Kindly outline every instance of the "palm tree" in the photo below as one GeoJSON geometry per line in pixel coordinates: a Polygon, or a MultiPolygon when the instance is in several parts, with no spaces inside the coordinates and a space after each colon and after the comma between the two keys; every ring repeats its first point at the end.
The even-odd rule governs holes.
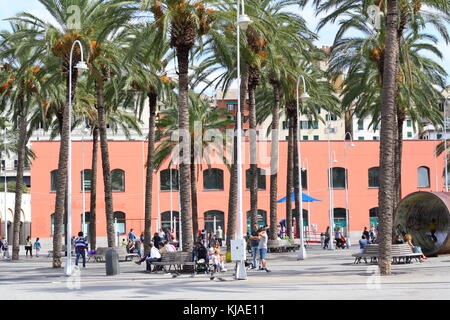
{"type": "MultiPolygon", "coordinates": [[[[76,93],[76,86],[78,78],[78,72],[76,68],[72,69],[72,83],[69,83],[69,77],[70,53],[73,43],[77,40],[84,42],[89,36],[105,15],[104,0],[76,0],[72,1],[54,0],[39,0],[56,23],[55,25],[44,21],[34,15],[27,13],[18,14],[13,20],[22,21],[34,26],[36,30],[28,30],[24,32],[17,32],[15,37],[27,39],[21,46],[39,47],[45,59],[45,63],[52,77],[49,78],[47,85],[63,82],[66,84],[66,91],[71,85],[73,95],[69,98],[73,100],[76,93]],[[73,21],[71,6],[76,6],[80,8],[79,25],[73,21]]],[[[59,104],[56,113],[59,124],[61,140],[58,164],[57,185],[55,205],[55,224],[53,242],[53,268],[61,268],[61,252],[62,246],[61,237],[66,195],[69,134],[68,116],[69,111],[65,104],[59,104]]],[[[81,49],[75,49],[72,63],[73,67],[80,61],[81,49]]]]}
{"type": "Polygon", "coordinates": [[[146,100],[148,100],[150,113],[149,121],[148,144],[146,167],[145,213],[144,244],[144,252],[148,253],[150,249],[151,233],[151,219],[152,207],[153,183],[155,148],[155,141],[157,117],[157,105],[159,101],[163,101],[164,96],[172,85],[172,83],[166,75],[165,70],[167,63],[167,56],[169,49],[169,45],[157,30],[153,24],[141,25],[132,29],[130,40],[130,51],[127,57],[130,60],[127,81],[136,92],[139,98],[139,114],[141,114],[146,100]]]}
{"type": "MultiPolygon", "coordinates": [[[[189,54],[198,39],[209,31],[214,18],[215,11],[212,9],[206,9],[203,2],[196,2],[189,0],[167,0],[163,1],[149,0],[142,0],[143,7],[151,10],[161,33],[165,35],[170,24],[170,45],[175,48],[178,68],[178,74],[179,118],[180,142],[185,150],[190,150],[190,141],[183,141],[183,135],[187,135],[189,131],[189,115],[188,106],[189,78],[188,74],[189,68],[189,54]]],[[[180,164],[180,195],[182,223],[183,245],[183,251],[191,250],[193,246],[192,227],[191,197],[190,193],[191,185],[190,168],[188,156],[185,151],[180,164]]]]}
{"type": "MultiPolygon", "coordinates": [[[[15,202],[13,232],[13,249],[12,260],[19,260],[19,243],[20,221],[21,208],[23,188],[23,179],[24,167],[26,159],[26,146],[29,136],[27,130],[29,119],[29,112],[33,105],[39,102],[39,92],[43,75],[36,54],[35,50],[30,49],[24,50],[20,50],[20,43],[15,39],[11,41],[11,33],[3,31],[0,35],[0,39],[2,50],[0,53],[0,59],[8,62],[7,67],[4,67],[2,77],[4,80],[0,90],[2,97],[7,97],[9,108],[3,112],[12,112],[11,118],[18,131],[17,152],[17,168],[15,194],[15,202]]],[[[13,33],[28,28],[25,25],[11,24],[13,33]]]]}
{"type": "MultiPolygon", "coordinates": [[[[190,115],[190,126],[189,135],[193,142],[193,146],[190,151],[191,165],[191,174],[193,178],[193,186],[191,190],[193,199],[197,198],[196,183],[196,179],[203,160],[207,162],[208,168],[211,166],[211,155],[208,153],[214,148],[217,156],[223,159],[225,156],[222,151],[225,147],[218,141],[208,141],[206,134],[213,133],[218,130],[221,131],[233,122],[227,118],[228,113],[225,109],[213,108],[205,98],[191,92],[189,101],[190,105],[189,109],[190,115]]],[[[170,140],[170,134],[178,129],[178,109],[172,106],[170,106],[160,113],[160,119],[158,123],[162,140],[156,149],[155,162],[155,167],[159,168],[163,162],[170,157],[176,152],[177,143],[170,140]]]]}

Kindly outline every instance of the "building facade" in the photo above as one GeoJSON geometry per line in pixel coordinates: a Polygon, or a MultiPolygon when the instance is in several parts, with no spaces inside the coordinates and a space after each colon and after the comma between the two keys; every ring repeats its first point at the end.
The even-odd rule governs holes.
{"type": "MultiPolygon", "coordinates": [[[[358,236],[363,228],[377,223],[378,191],[379,141],[355,141],[353,148],[345,141],[332,141],[333,201],[335,224],[351,230],[353,236],[358,236]],[[346,192],[348,196],[349,225],[346,225],[346,192]],[[348,178],[348,189],[345,182],[345,171],[348,178]]],[[[113,185],[113,199],[114,215],[117,220],[116,228],[122,238],[132,227],[137,234],[144,230],[144,209],[146,141],[110,141],[109,146],[113,185]]],[[[33,143],[33,150],[37,157],[31,168],[33,183],[31,187],[32,237],[51,238],[53,231],[53,215],[55,207],[55,177],[57,166],[59,142],[40,141],[33,143]]],[[[306,141],[301,144],[304,192],[321,201],[304,204],[305,223],[312,230],[323,232],[329,224],[328,141],[306,141]]],[[[404,141],[404,158],[402,172],[402,196],[417,191],[443,191],[443,156],[434,158],[435,140],[404,141]]],[[[216,224],[226,231],[230,174],[225,164],[214,163],[209,167],[204,162],[198,175],[197,189],[198,197],[199,228],[212,230],[216,224]]],[[[168,159],[154,176],[152,212],[152,233],[163,226],[179,231],[179,203],[177,169],[175,165],[170,169],[168,159]]],[[[73,187],[72,234],[81,230],[82,218],[82,149],[84,143],[84,170],[90,170],[92,143],[78,141],[73,143],[73,187]]],[[[260,141],[258,145],[258,167],[262,169],[259,180],[258,207],[261,224],[268,224],[270,212],[269,205],[270,173],[270,142],[260,141]]],[[[99,238],[106,237],[106,223],[101,161],[99,161],[97,195],[97,234],[99,238]]],[[[278,199],[286,196],[286,168],[287,142],[281,140],[279,154],[278,199]]],[[[249,151],[247,141],[244,145],[244,184],[247,184],[249,151]]],[[[250,210],[250,194],[248,188],[244,187],[244,214],[250,210]]],[[[85,181],[85,208],[89,209],[90,181],[88,177],[85,181]]],[[[285,218],[286,203],[278,203],[278,222],[285,218]]],[[[89,220],[89,211],[85,215],[89,220]]]]}

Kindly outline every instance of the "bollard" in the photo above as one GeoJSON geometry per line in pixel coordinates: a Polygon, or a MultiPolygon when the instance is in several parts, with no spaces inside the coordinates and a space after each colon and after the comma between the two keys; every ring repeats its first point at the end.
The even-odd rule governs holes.
{"type": "Polygon", "coordinates": [[[119,256],[115,249],[111,248],[106,251],[105,255],[105,259],[106,275],[116,275],[120,273],[119,270],[119,256]]]}

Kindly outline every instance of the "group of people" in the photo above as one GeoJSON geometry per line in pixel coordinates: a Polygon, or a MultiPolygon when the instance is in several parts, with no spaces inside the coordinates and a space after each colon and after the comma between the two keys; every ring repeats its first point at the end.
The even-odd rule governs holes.
{"type": "MultiPolygon", "coordinates": [[[[334,240],[336,243],[336,248],[345,249],[343,248],[348,248],[347,240],[346,239],[343,234],[340,227],[337,227],[334,236],[334,240]]],[[[330,236],[330,227],[327,227],[325,233],[321,233],[320,238],[321,242],[321,246],[324,250],[328,248],[331,237],[330,236]]]]}
{"type": "MultiPolygon", "coordinates": [[[[169,251],[173,247],[175,252],[176,250],[175,246],[171,243],[175,240],[175,236],[174,232],[171,232],[167,229],[160,229],[160,231],[155,233],[151,240],[153,247],[158,250],[164,247],[169,247],[169,251]]],[[[135,229],[131,229],[127,236],[127,240],[122,239],[122,246],[125,247],[128,253],[137,253],[141,258],[143,254],[144,235],[143,231],[138,239],[133,231],[135,229]]]]}
{"type": "Polygon", "coordinates": [[[267,272],[271,272],[267,267],[267,260],[266,260],[268,249],[268,240],[267,227],[259,228],[257,224],[254,224],[251,234],[248,237],[250,244],[252,255],[253,260],[251,269],[257,269],[257,264],[256,260],[259,253],[259,262],[260,260],[259,270],[264,270],[267,272]]]}
{"type": "MultiPolygon", "coordinates": [[[[406,235],[402,238],[400,235],[396,235],[394,239],[393,244],[405,244],[405,243],[409,245],[413,253],[422,253],[421,257],[420,262],[423,262],[428,259],[424,254],[423,256],[422,250],[420,246],[415,246],[412,241],[413,239],[411,234],[404,234],[406,235]]],[[[365,248],[368,244],[373,243],[375,243],[370,241],[370,233],[368,237],[367,233],[363,233],[361,239],[359,240],[360,252],[361,253],[363,253],[365,248]]]]}
{"type": "MultiPolygon", "coordinates": [[[[209,248],[206,248],[203,242],[200,236],[195,243],[193,253],[193,261],[197,262],[198,266],[201,270],[196,271],[206,271],[210,270],[211,272],[210,280],[214,280],[216,273],[221,272],[226,272],[225,263],[225,256],[221,252],[221,245],[218,240],[215,240],[209,248]]],[[[219,280],[223,280],[220,277],[219,280]]]]}
{"type": "MultiPolygon", "coordinates": [[[[34,247],[36,253],[36,257],[39,257],[40,249],[41,251],[41,246],[40,239],[38,238],[37,237],[33,245],[30,235],[28,236],[25,243],[25,247],[26,257],[28,257],[28,253],[29,253],[31,258],[33,256],[32,252],[34,247]]],[[[9,251],[9,246],[8,242],[4,236],[3,235],[0,239],[0,251],[3,252],[3,257],[4,259],[8,259],[10,258],[9,251]]]]}
{"type": "Polygon", "coordinates": [[[215,232],[208,230],[203,229],[198,231],[198,238],[202,243],[205,247],[211,248],[215,242],[216,240],[219,244],[221,248],[222,247],[223,237],[223,231],[221,227],[222,226],[218,226],[215,232]]]}

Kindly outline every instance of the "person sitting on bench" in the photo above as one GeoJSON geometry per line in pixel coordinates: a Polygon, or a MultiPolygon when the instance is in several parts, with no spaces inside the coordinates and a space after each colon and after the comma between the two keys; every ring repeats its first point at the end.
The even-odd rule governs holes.
{"type": "Polygon", "coordinates": [[[159,250],[155,247],[153,242],[150,242],[150,250],[149,254],[138,261],[134,262],[139,265],[144,261],[146,261],[146,270],[147,272],[151,272],[151,264],[154,262],[161,261],[161,255],[159,250]]]}

